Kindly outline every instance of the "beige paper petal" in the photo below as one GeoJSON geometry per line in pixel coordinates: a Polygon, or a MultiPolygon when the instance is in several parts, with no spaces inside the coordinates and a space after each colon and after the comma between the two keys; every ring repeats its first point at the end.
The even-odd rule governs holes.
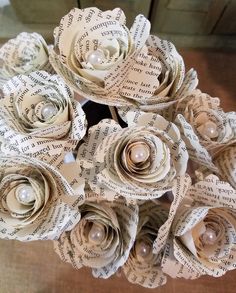
{"type": "Polygon", "coordinates": [[[48,47],[45,41],[42,36],[37,33],[30,33],[22,32],[15,38],[10,40],[3,45],[0,49],[0,87],[9,79],[16,75],[21,74],[26,74],[38,70],[44,70],[50,73],[55,72],[49,62],[48,54],[48,47]]]}
{"type": "Polygon", "coordinates": [[[77,194],[63,176],[52,166],[40,161],[25,156],[9,157],[0,154],[0,175],[1,173],[0,182],[1,197],[0,206],[0,215],[1,221],[0,238],[5,239],[15,239],[25,241],[55,239],[64,231],[70,230],[80,220],[80,214],[77,207],[83,202],[83,194],[77,194]],[[16,188],[26,184],[32,187],[34,192],[34,196],[31,203],[18,205],[21,202],[16,197],[12,197],[18,195],[16,188]],[[26,212],[25,208],[31,205],[31,207],[26,212]]]}
{"type": "Polygon", "coordinates": [[[2,100],[2,106],[0,110],[0,120],[1,122],[0,129],[7,143],[4,150],[5,153],[14,154],[14,149],[19,151],[36,157],[48,155],[54,155],[59,154],[63,151],[72,151],[83,137],[86,132],[86,124],[85,115],[79,103],[73,99],[73,95],[69,89],[59,77],[55,75],[50,75],[43,71],[37,71],[27,76],[25,75],[15,77],[4,86],[4,97],[2,100]],[[53,107],[55,113],[46,120],[42,115],[44,107],[49,107],[53,107]]]}
{"type": "Polygon", "coordinates": [[[63,233],[59,240],[53,243],[55,250],[62,260],[71,263],[77,270],[83,266],[91,267],[95,277],[103,278],[107,278],[116,272],[118,268],[124,264],[128,257],[131,248],[135,239],[138,220],[138,206],[127,206],[124,201],[119,200],[112,203],[104,202],[97,204],[90,202],[81,207],[81,211],[83,211],[83,216],[77,226],[70,232],[63,233]],[[101,244],[96,244],[89,241],[88,234],[91,228],[90,224],[95,223],[101,225],[100,227],[104,227],[105,238],[103,238],[101,244]]]}

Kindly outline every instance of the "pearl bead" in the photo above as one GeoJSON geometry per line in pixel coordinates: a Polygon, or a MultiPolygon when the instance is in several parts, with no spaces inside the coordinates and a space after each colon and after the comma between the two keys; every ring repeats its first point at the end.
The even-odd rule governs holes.
{"type": "Polygon", "coordinates": [[[48,103],[46,104],[42,107],[41,114],[44,120],[47,120],[51,118],[56,115],[57,111],[56,107],[51,103],[48,103]]]}
{"type": "Polygon", "coordinates": [[[145,259],[150,255],[151,251],[151,246],[147,243],[143,241],[140,241],[136,243],[135,248],[135,249],[137,256],[141,258],[141,259],[145,259]]]}
{"type": "Polygon", "coordinates": [[[206,230],[201,237],[204,244],[209,245],[213,245],[215,242],[217,238],[216,232],[212,229],[210,228],[206,228],[206,230]]]}
{"type": "Polygon", "coordinates": [[[131,148],[131,152],[130,159],[131,159],[133,163],[140,163],[145,161],[149,157],[149,153],[146,147],[145,147],[141,145],[135,145],[131,148]]]}
{"type": "Polygon", "coordinates": [[[104,55],[103,51],[99,50],[96,50],[92,51],[92,52],[88,54],[87,58],[87,62],[91,63],[93,65],[101,64],[104,59],[105,59],[105,55],[104,55]]]}
{"type": "Polygon", "coordinates": [[[209,121],[205,123],[204,126],[203,131],[202,129],[202,134],[208,136],[210,138],[216,138],[218,136],[217,125],[213,122],[209,121]]]}
{"type": "Polygon", "coordinates": [[[95,223],[94,222],[89,232],[88,237],[89,241],[95,244],[100,244],[103,240],[105,236],[105,233],[104,228],[99,225],[98,225],[95,223]]]}
{"type": "Polygon", "coordinates": [[[16,195],[21,202],[25,203],[29,203],[35,200],[35,193],[32,187],[28,185],[25,184],[25,185],[20,186],[16,191],[16,195]]]}

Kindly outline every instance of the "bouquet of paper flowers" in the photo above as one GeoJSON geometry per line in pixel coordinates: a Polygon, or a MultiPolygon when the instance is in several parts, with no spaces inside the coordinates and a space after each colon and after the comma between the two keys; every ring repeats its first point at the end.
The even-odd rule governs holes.
{"type": "Polygon", "coordinates": [[[124,12],[119,8],[103,12],[96,8],[79,9],[75,8],[62,18],[59,26],[54,29],[54,45],[49,47],[38,33],[22,33],[2,46],[0,52],[0,238],[25,241],[53,239],[54,248],[62,261],[70,263],[76,270],[84,266],[91,267],[94,277],[107,278],[121,270],[129,281],[145,287],[153,288],[165,284],[167,277],[193,279],[202,275],[221,276],[236,266],[236,112],[225,113],[220,106],[220,100],[201,92],[197,87],[198,81],[196,71],[192,69],[186,73],[183,60],[173,44],[150,34],[150,22],[142,15],[138,15],[130,29],[126,28],[124,12]],[[98,103],[108,105],[113,119],[106,117],[94,125],[87,118],[81,103],[82,98],[92,101],[92,116],[97,116],[98,103]]]}

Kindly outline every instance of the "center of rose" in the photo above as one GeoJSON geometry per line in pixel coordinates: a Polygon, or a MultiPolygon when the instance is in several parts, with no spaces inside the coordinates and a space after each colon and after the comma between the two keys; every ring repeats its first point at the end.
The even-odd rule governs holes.
{"type": "Polygon", "coordinates": [[[95,244],[99,244],[104,240],[105,236],[105,231],[103,226],[95,223],[92,223],[92,225],[88,234],[89,243],[90,242],[91,242],[95,244]]]}
{"type": "Polygon", "coordinates": [[[51,103],[48,103],[46,104],[42,107],[41,114],[44,120],[48,120],[52,118],[52,117],[56,115],[57,111],[56,107],[51,103]]]}
{"type": "Polygon", "coordinates": [[[86,59],[88,60],[86,61],[93,65],[97,65],[102,63],[105,59],[105,55],[103,51],[99,49],[93,51],[88,54],[86,59]]]}
{"type": "Polygon", "coordinates": [[[199,132],[204,136],[206,136],[211,139],[218,137],[219,134],[217,130],[217,126],[214,122],[210,121],[205,122],[207,123],[202,124],[200,128],[199,127],[199,132]]]}
{"type": "Polygon", "coordinates": [[[139,260],[141,261],[149,259],[150,255],[151,257],[152,252],[152,248],[150,244],[145,241],[141,240],[140,240],[136,242],[135,247],[135,252],[138,259],[139,260]]]}
{"type": "Polygon", "coordinates": [[[35,193],[32,187],[28,184],[21,184],[16,190],[16,197],[20,203],[25,204],[31,204],[35,199],[35,193]]]}
{"type": "Polygon", "coordinates": [[[51,102],[47,102],[43,101],[44,102],[39,102],[36,106],[34,111],[36,116],[40,119],[46,121],[50,120],[53,117],[57,114],[58,110],[56,106],[52,103],[51,102]]]}
{"type": "Polygon", "coordinates": [[[142,163],[146,161],[149,157],[150,153],[149,147],[144,143],[134,143],[130,148],[130,157],[131,161],[135,164],[138,163],[142,163]]]}
{"type": "Polygon", "coordinates": [[[205,231],[201,236],[201,241],[202,239],[203,244],[208,245],[213,245],[216,243],[218,236],[217,238],[217,234],[216,231],[211,228],[206,226],[206,230],[205,231]]]}

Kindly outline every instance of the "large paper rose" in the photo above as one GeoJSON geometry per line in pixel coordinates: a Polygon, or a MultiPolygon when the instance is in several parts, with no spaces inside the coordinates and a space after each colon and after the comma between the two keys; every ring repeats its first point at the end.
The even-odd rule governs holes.
{"type": "Polygon", "coordinates": [[[24,32],[19,34],[16,38],[10,40],[6,43],[0,48],[0,88],[4,83],[5,81],[11,78],[16,75],[22,74],[26,74],[38,70],[43,70],[51,72],[53,71],[53,69],[49,62],[49,57],[48,48],[46,43],[42,36],[37,33],[28,33],[24,32]]]}
{"type": "Polygon", "coordinates": [[[179,100],[178,105],[171,111],[176,114],[181,113],[190,124],[197,135],[199,139],[201,144],[212,154],[218,151],[222,148],[229,144],[231,144],[236,141],[236,112],[231,112],[225,113],[220,107],[220,100],[217,98],[212,98],[207,94],[203,93],[199,90],[196,90],[191,93],[191,95],[187,95],[183,98],[179,100]]]}
{"type": "Polygon", "coordinates": [[[219,174],[222,179],[228,182],[236,189],[236,144],[232,144],[232,145],[227,147],[219,152],[215,155],[213,160],[215,164],[218,168],[219,170],[219,174]]]}
{"type": "Polygon", "coordinates": [[[140,206],[139,221],[136,239],[134,245],[131,250],[129,257],[123,268],[126,276],[129,282],[138,284],[145,287],[151,288],[155,288],[162,285],[166,284],[166,277],[162,271],[161,266],[162,253],[156,254],[153,253],[153,244],[156,237],[158,233],[159,228],[164,224],[168,217],[168,211],[160,206],[151,201],[149,201],[140,206]]]}
{"type": "Polygon", "coordinates": [[[187,193],[188,204],[181,204],[180,208],[177,212],[172,227],[172,244],[167,246],[162,266],[165,272],[173,277],[182,277],[193,278],[202,275],[221,276],[229,270],[235,269],[236,265],[236,247],[235,243],[236,235],[236,206],[235,202],[236,190],[231,187],[228,183],[221,181],[214,175],[210,175],[203,180],[190,187],[187,193]],[[180,266],[185,267],[191,273],[187,274],[180,270],[180,266]],[[173,255],[174,257],[176,261],[173,261],[173,255]]]}
{"type": "Polygon", "coordinates": [[[43,71],[32,72],[29,76],[23,75],[17,76],[7,82],[4,87],[4,96],[1,101],[0,118],[0,130],[7,142],[9,147],[7,151],[12,151],[17,150],[21,152],[35,156],[48,154],[53,155],[60,153],[63,151],[69,152],[75,148],[78,142],[86,134],[86,124],[85,115],[79,103],[73,99],[73,94],[60,77],[56,75],[51,75],[43,71]]]}
{"type": "Polygon", "coordinates": [[[89,135],[85,142],[79,149],[78,156],[83,168],[83,175],[88,181],[93,190],[107,199],[116,197],[117,194],[126,197],[126,199],[150,199],[159,197],[168,190],[171,190],[173,186],[173,179],[185,173],[187,167],[188,155],[185,145],[180,136],[178,129],[174,124],[167,121],[161,116],[149,114],[145,114],[140,116],[136,124],[123,129],[113,120],[103,120],[97,125],[89,129],[89,135]]]}
{"type": "Polygon", "coordinates": [[[110,203],[106,202],[95,203],[91,202],[87,202],[80,207],[81,219],[79,223],[70,231],[63,233],[58,241],[54,242],[55,251],[56,251],[63,261],[71,263],[76,269],[86,266],[92,268],[93,274],[96,277],[107,278],[116,272],[118,268],[122,266],[128,258],[130,250],[134,242],[136,234],[138,219],[138,207],[134,205],[128,206],[121,200],[110,203]]]}
{"type": "Polygon", "coordinates": [[[106,104],[113,105],[126,105],[126,99],[122,98],[118,92],[127,75],[127,70],[133,65],[148,37],[150,28],[150,22],[142,15],[137,16],[130,32],[125,25],[125,16],[122,10],[118,8],[111,11],[102,11],[96,8],[87,8],[82,10],[75,8],[62,18],[60,25],[54,31],[55,44],[54,49],[50,53],[50,60],[56,72],[62,76],[66,81],[75,91],[89,99],[106,104]]]}
{"type": "Polygon", "coordinates": [[[25,156],[9,157],[2,154],[0,156],[0,224],[0,238],[7,239],[15,239],[25,241],[54,239],[58,238],[62,232],[72,228],[79,221],[80,217],[78,210],[78,205],[83,201],[83,197],[77,197],[69,184],[64,178],[54,167],[42,162],[25,156]]]}
{"type": "Polygon", "coordinates": [[[61,19],[60,26],[54,30],[55,46],[50,55],[50,60],[54,68],[76,92],[96,102],[110,105],[121,106],[132,105],[136,107],[150,107],[149,111],[158,104],[162,107],[167,105],[183,83],[184,75],[184,66],[182,58],[177,52],[173,44],[162,40],[155,36],[149,36],[150,25],[148,20],[142,15],[137,16],[130,31],[125,26],[125,17],[123,12],[119,9],[103,12],[96,8],[87,8],[83,10],[75,9],[61,19]]]}

